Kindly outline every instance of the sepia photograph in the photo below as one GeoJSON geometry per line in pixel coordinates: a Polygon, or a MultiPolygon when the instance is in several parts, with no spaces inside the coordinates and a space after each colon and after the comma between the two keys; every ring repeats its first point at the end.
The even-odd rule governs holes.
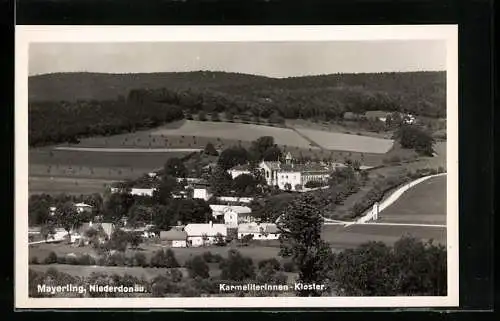
{"type": "Polygon", "coordinates": [[[401,307],[458,306],[458,142],[457,27],[452,25],[418,26],[158,27],[16,26],[16,169],[15,258],[16,306],[20,308],[124,307],[129,308],[254,307],[401,307]]]}

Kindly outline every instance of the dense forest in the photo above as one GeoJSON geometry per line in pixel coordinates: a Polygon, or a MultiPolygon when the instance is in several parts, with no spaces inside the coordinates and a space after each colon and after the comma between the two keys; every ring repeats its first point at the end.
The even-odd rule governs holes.
{"type": "Polygon", "coordinates": [[[154,103],[138,103],[122,101],[94,101],[60,102],[44,102],[29,104],[29,146],[36,146],[64,142],[77,143],[80,137],[119,134],[125,132],[131,132],[143,128],[150,128],[182,118],[183,114],[182,110],[176,106],[154,103]]]}
{"type": "Polygon", "coordinates": [[[341,119],[345,111],[363,113],[367,111],[376,110],[409,112],[418,115],[430,117],[446,117],[445,72],[374,73],[370,74],[343,74],[297,77],[279,79],[233,73],[213,72],[193,72],[189,73],[116,74],[68,73],[34,76],[29,78],[29,99],[30,146],[70,141],[75,142],[80,136],[109,135],[150,127],[182,118],[184,113],[223,113],[235,115],[249,114],[262,118],[277,116],[289,119],[314,119],[327,121],[341,119]]]}

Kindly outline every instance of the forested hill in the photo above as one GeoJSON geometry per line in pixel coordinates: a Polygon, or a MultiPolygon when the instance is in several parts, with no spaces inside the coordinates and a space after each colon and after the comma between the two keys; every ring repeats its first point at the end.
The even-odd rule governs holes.
{"type": "Polygon", "coordinates": [[[306,92],[314,92],[335,89],[339,90],[352,89],[356,91],[367,91],[383,93],[390,95],[424,95],[429,103],[433,103],[436,99],[445,99],[445,84],[446,76],[445,72],[412,72],[390,73],[346,74],[337,74],[313,76],[295,77],[280,79],[244,74],[220,72],[198,71],[199,72],[118,74],[90,73],[58,73],[41,75],[29,77],[29,102],[43,101],[107,100],[116,99],[120,96],[127,97],[131,89],[154,89],[165,88],[171,90],[206,90],[222,92],[234,95],[265,94],[270,92],[283,91],[287,93],[298,90],[297,94],[302,95],[306,92]]]}
{"type": "Polygon", "coordinates": [[[60,101],[93,100],[113,100],[121,96],[126,97],[131,89],[145,88],[143,89],[167,88],[179,90],[194,88],[208,88],[243,85],[265,81],[271,79],[266,77],[234,73],[197,71],[199,72],[180,72],[116,74],[80,72],[70,73],[57,73],[31,76],[28,81],[30,102],[47,101],[60,101]]]}
{"type": "Polygon", "coordinates": [[[234,73],[212,72],[189,72],[183,73],[123,74],[67,73],[36,76],[29,78],[29,137],[31,146],[43,145],[67,141],[74,142],[81,137],[97,135],[109,135],[153,127],[182,118],[190,114],[201,113],[254,116],[259,118],[314,119],[327,121],[343,119],[345,112],[363,113],[370,110],[399,111],[432,117],[446,117],[445,72],[386,73],[370,74],[343,74],[312,76],[280,79],[234,73]]]}

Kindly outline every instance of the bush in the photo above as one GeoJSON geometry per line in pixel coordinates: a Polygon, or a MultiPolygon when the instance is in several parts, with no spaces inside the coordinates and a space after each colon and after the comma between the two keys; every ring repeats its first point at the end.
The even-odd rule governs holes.
{"type": "Polygon", "coordinates": [[[251,279],[255,277],[255,273],[254,269],[253,260],[249,257],[245,257],[241,255],[238,251],[234,250],[229,250],[227,259],[221,262],[219,266],[221,270],[221,278],[225,280],[242,281],[246,279],[251,279]]]}
{"type": "Polygon", "coordinates": [[[279,261],[275,258],[270,258],[272,259],[266,259],[259,261],[258,266],[259,270],[265,268],[263,267],[270,266],[273,270],[277,271],[280,271],[281,269],[281,265],[279,261]]]}
{"type": "Polygon", "coordinates": [[[208,278],[209,276],[209,267],[203,257],[198,255],[193,258],[187,262],[186,261],[186,266],[189,272],[190,277],[193,278],[199,277],[202,278],[208,278]]]}
{"type": "Polygon", "coordinates": [[[85,254],[80,256],[79,256],[76,261],[78,265],[95,265],[96,263],[95,259],[91,256],[89,254],[85,254]]]}
{"type": "Polygon", "coordinates": [[[207,116],[206,116],[205,112],[201,111],[198,114],[198,120],[201,121],[205,121],[207,120],[207,116]]]}
{"type": "Polygon", "coordinates": [[[39,261],[37,257],[36,256],[31,258],[29,263],[32,264],[39,264],[39,261]]]}
{"type": "Polygon", "coordinates": [[[124,266],[126,261],[124,253],[116,252],[114,253],[108,257],[107,265],[110,266],[124,266]]]}
{"type": "Polygon", "coordinates": [[[321,182],[317,181],[308,181],[304,186],[307,188],[315,188],[320,187],[325,185],[321,182]]]}
{"type": "Polygon", "coordinates": [[[296,266],[293,261],[288,261],[284,263],[283,264],[283,270],[286,272],[295,272],[296,270],[296,266]]]}
{"type": "Polygon", "coordinates": [[[179,267],[179,265],[175,257],[175,256],[174,252],[170,249],[166,251],[160,250],[156,251],[154,255],[151,257],[150,264],[151,267],[166,268],[175,268],[179,267]]]}
{"type": "Polygon", "coordinates": [[[211,120],[214,122],[218,122],[220,121],[219,114],[217,113],[213,113],[211,116],[211,120]]]}
{"type": "Polygon", "coordinates": [[[225,259],[219,254],[215,254],[215,256],[214,254],[212,258],[213,262],[214,263],[219,263],[223,261],[225,259]]]}
{"type": "Polygon", "coordinates": [[[438,173],[444,173],[445,171],[444,167],[443,166],[439,166],[438,169],[438,173]]]}
{"type": "Polygon", "coordinates": [[[205,262],[209,263],[213,263],[214,261],[213,262],[214,255],[209,251],[207,251],[202,254],[202,258],[203,258],[205,262]]]}
{"type": "Polygon", "coordinates": [[[50,252],[48,256],[44,259],[44,264],[52,264],[59,263],[59,259],[56,253],[52,251],[53,252],[50,252]]]}
{"type": "Polygon", "coordinates": [[[143,253],[135,253],[134,258],[134,265],[137,266],[143,267],[147,267],[148,265],[146,257],[143,253]]]}

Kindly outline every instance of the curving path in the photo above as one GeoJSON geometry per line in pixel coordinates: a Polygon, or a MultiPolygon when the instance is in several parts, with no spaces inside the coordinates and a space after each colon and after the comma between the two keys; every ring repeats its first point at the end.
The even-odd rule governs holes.
{"type": "MultiPolygon", "coordinates": [[[[385,209],[391,205],[395,202],[407,191],[417,185],[431,178],[436,177],[443,176],[447,173],[441,173],[439,174],[425,176],[410,182],[402,186],[395,191],[388,197],[379,203],[378,212],[379,214],[385,209]]],[[[365,213],[366,214],[354,222],[349,224],[363,224],[369,221],[374,219],[375,214],[374,208],[365,213]]],[[[388,224],[386,223],[376,223],[379,224],[388,224]]]]}
{"type": "MultiPolygon", "coordinates": [[[[360,218],[355,221],[343,221],[326,218],[324,216],[324,225],[340,225],[349,226],[355,224],[387,225],[393,225],[395,226],[400,225],[411,226],[434,227],[445,227],[445,225],[422,224],[390,223],[367,223],[372,220],[373,220],[375,213],[372,207],[372,209],[368,211],[360,218]]],[[[419,178],[404,185],[399,188],[390,195],[379,204],[379,214],[395,202],[407,191],[417,185],[431,178],[446,175],[446,173],[441,173],[439,174],[431,175],[419,178]]]]}

